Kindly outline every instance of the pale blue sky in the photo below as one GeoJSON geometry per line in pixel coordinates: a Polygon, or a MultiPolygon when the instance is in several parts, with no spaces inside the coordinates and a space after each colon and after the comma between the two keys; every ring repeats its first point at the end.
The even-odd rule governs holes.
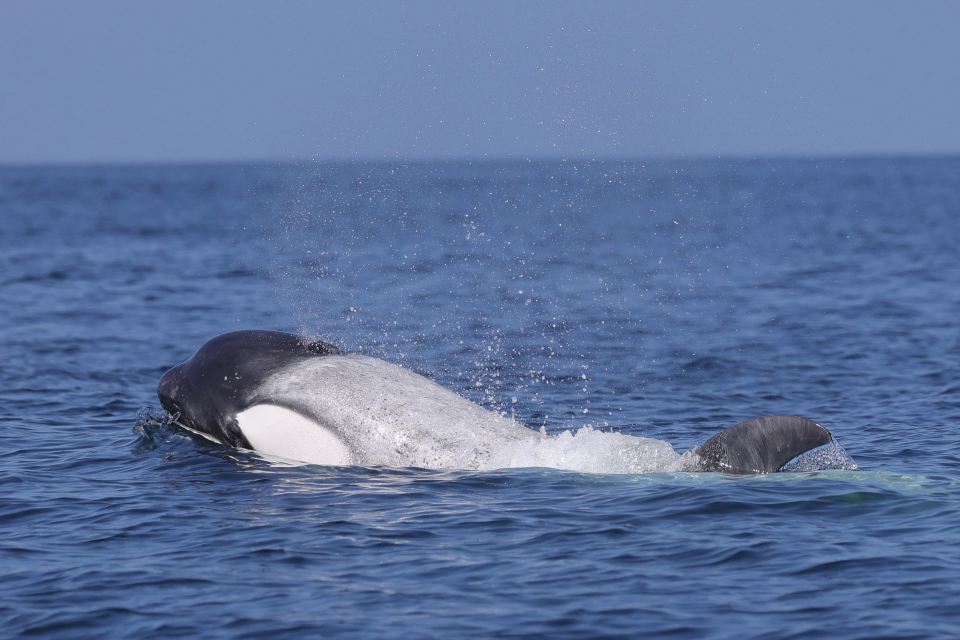
{"type": "Polygon", "coordinates": [[[689,155],[960,153],[960,1],[646,2],[331,2],[161,1],[156,2],[5,0],[0,5],[0,162],[224,160],[317,158],[358,159],[470,157],[627,157],[689,155]]]}

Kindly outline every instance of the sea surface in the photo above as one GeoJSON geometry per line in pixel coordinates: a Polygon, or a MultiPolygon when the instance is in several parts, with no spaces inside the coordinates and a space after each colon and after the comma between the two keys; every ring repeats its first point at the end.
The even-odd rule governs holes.
{"type": "Polygon", "coordinates": [[[0,167],[0,636],[173,638],[265,637],[510,638],[911,638],[960,636],[960,157],[706,161],[357,163],[341,164],[0,167]],[[198,439],[169,424],[154,393],[161,374],[221,331],[264,327],[299,332],[419,371],[478,403],[561,439],[578,430],[656,438],[683,452],[738,421],[769,414],[806,415],[826,425],[862,470],[739,476],[709,473],[562,472],[559,458],[540,467],[473,472],[453,469],[288,467],[198,439]]]}

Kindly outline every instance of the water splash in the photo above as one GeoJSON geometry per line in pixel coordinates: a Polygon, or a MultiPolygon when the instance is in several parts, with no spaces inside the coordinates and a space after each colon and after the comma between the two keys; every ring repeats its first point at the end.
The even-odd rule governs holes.
{"type": "Polygon", "coordinates": [[[850,456],[836,440],[832,440],[828,443],[805,452],[791,460],[779,470],[785,472],[804,472],[825,470],[829,469],[836,470],[859,470],[858,466],[850,456]]]}
{"type": "Polygon", "coordinates": [[[660,440],[602,431],[587,426],[574,430],[564,431],[554,436],[548,436],[542,431],[539,438],[509,445],[494,451],[481,469],[486,470],[509,468],[544,467],[589,473],[612,474],[628,474],[681,471],[686,469],[691,457],[678,454],[669,443],[660,440]]]}

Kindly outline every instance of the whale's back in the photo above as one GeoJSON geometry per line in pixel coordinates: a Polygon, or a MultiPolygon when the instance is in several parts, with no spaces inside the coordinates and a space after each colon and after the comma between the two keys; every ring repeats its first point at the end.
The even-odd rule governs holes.
{"type": "Polygon", "coordinates": [[[263,382],[250,405],[277,405],[287,408],[323,429],[335,434],[349,451],[352,465],[375,466],[473,469],[482,468],[492,453],[510,442],[540,438],[539,434],[510,419],[485,409],[424,377],[400,366],[362,355],[331,355],[296,362],[277,371],[263,382]]]}

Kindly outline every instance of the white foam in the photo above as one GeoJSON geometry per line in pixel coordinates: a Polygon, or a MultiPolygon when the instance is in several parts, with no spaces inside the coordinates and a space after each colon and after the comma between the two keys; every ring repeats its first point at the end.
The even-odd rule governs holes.
{"type": "Polygon", "coordinates": [[[629,436],[617,433],[603,432],[588,426],[574,431],[565,431],[551,437],[544,435],[531,442],[516,443],[494,451],[483,467],[487,469],[529,467],[547,467],[591,473],[615,473],[626,474],[679,471],[685,467],[686,458],[678,454],[669,443],[655,439],[629,436]]]}
{"type": "Polygon", "coordinates": [[[351,465],[479,470],[515,467],[545,467],[599,473],[633,473],[681,470],[685,460],[667,442],[599,431],[588,427],[554,436],[537,433],[516,422],[485,409],[411,371],[384,361],[357,354],[310,359],[287,368],[268,379],[259,394],[266,400],[294,408],[304,422],[287,429],[285,418],[247,433],[248,427],[240,426],[251,443],[260,453],[320,464],[346,464],[327,461],[329,442],[300,441],[308,423],[322,425],[333,439],[345,446],[351,465]]]}

